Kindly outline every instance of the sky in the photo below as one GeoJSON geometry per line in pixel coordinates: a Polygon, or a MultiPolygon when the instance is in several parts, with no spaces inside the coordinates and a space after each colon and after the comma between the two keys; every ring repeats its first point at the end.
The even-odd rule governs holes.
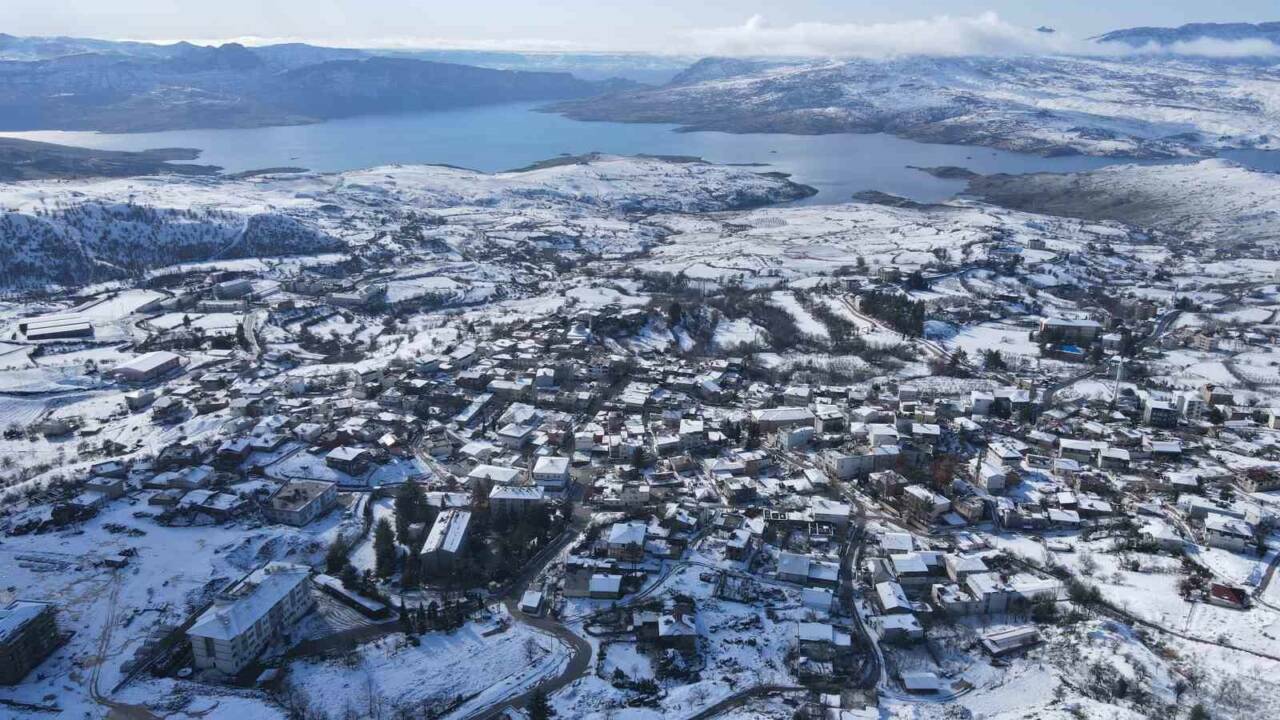
{"type": "Polygon", "coordinates": [[[1112,0],[1106,3],[1035,0],[734,0],[415,0],[0,0],[4,18],[0,31],[15,35],[55,35],[155,41],[241,42],[300,41],[332,46],[552,50],[636,51],[699,54],[883,54],[903,45],[912,53],[936,44],[944,54],[1048,42],[1033,29],[1042,25],[1056,28],[1055,50],[1111,29],[1143,25],[1173,26],[1189,22],[1255,22],[1280,19],[1280,7],[1275,0],[1234,0],[1209,4],[1203,0],[1112,0]]]}

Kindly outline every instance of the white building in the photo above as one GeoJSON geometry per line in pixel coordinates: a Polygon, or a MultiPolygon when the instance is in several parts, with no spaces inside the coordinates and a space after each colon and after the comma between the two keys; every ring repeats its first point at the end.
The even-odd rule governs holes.
{"type": "Polygon", "coordinates": [[[270,643],[286,634],[293,624],[310,610],[314,604],[309,587],[310,569],[301,565],[273,562],[259,569],[220,595],[212,607],[199,616],[187,633],[192,646],[196,669],[216,669],[228,675],[236,675],[253,661],[270,643]]]}
{"type": "Polygon", "coordinates": [[[565,457],[539,457],[531,471],[531,477],[533,482],[549,491],[554,492],[563,490],[568,483],[570,470],[570,459],[565,457]]]}
{"type": "Polygon", "coordinates": [[[127,382],[144,382],[158,378],[181,366],[182,357],[174,353],[163,351],[158,351],[145,354],[126,362],[120,364],[111,369],[108,374],[127,382]]]}

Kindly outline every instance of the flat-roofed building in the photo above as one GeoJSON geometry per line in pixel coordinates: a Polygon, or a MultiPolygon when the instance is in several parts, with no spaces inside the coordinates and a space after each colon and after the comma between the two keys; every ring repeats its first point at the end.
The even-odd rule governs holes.
{"type": "Polygon", "coordinates": [[[294,480],[288,482],[271,495],[264,510],[264,516],[275,522],[297,526],[304,526],[326,513],[337,504],[337,483],[315,480],[294,480]]]}
{"type": "Polygon", "coordinates": [[[506,516],[521,515],[535,508],[542,506],[545,502],[545,488],[537,486],[511,485],[494,485],[489,494],[489,504],[490,510],[493,514],[506,516]]]}
{"type": "Polygon", "coordinates": [[[55,324],[44,324],[36,326],[29,326],[25,333],[26,338],[31,341],[82,338],[94,337],[95,331],[94,327],[89,321],[69,321],[55,324]]]}
{"type": "Polygon", "coordinates": [[[545,488],[549,491],[556,491],[563,490],[568,483],[570,468],[570,458],[562,457],[547,456],[538,458],[533,467],[531,473],[532,480],[538,485],[545,488]]]}

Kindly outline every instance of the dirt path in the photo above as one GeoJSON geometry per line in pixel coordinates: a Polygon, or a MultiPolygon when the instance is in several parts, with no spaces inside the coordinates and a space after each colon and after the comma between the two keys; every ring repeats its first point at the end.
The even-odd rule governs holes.
{"type": "Polygon", "coordinates": [[[117,702],[101,694],[99,688],[101,669],[107,658],[116,621],[116,611],[118,599],[123,580],[119,571],[115,571],[108,599],[108,607],[103,629],[98,642],[96,662],[91,673],[89,688],[91,698],[100,705],[108,709],[107,720],[162,720],[159,716],[152,713],[144,706],[117,702]]]}

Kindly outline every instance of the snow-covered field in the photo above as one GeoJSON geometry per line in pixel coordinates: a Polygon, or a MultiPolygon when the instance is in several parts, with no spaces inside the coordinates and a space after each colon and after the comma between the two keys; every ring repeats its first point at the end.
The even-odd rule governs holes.
{"type": "Polygon", "coordinates": [[[422,634],[417,645],[409,643],[400,633],[361,646],[351,654],[331,659],[299,661],[291,666],[288,692],[300,698],[321,717],[337,720],[351,716],[372,716],[395,713],[399,708],[438,711],[453,707],[453,716],[461,717],[559,672],[570,656],[568,650],[554,638],[499,616],[506,629],[500,629],[496,623],[469,623],[456,632],[422,634]]]}

